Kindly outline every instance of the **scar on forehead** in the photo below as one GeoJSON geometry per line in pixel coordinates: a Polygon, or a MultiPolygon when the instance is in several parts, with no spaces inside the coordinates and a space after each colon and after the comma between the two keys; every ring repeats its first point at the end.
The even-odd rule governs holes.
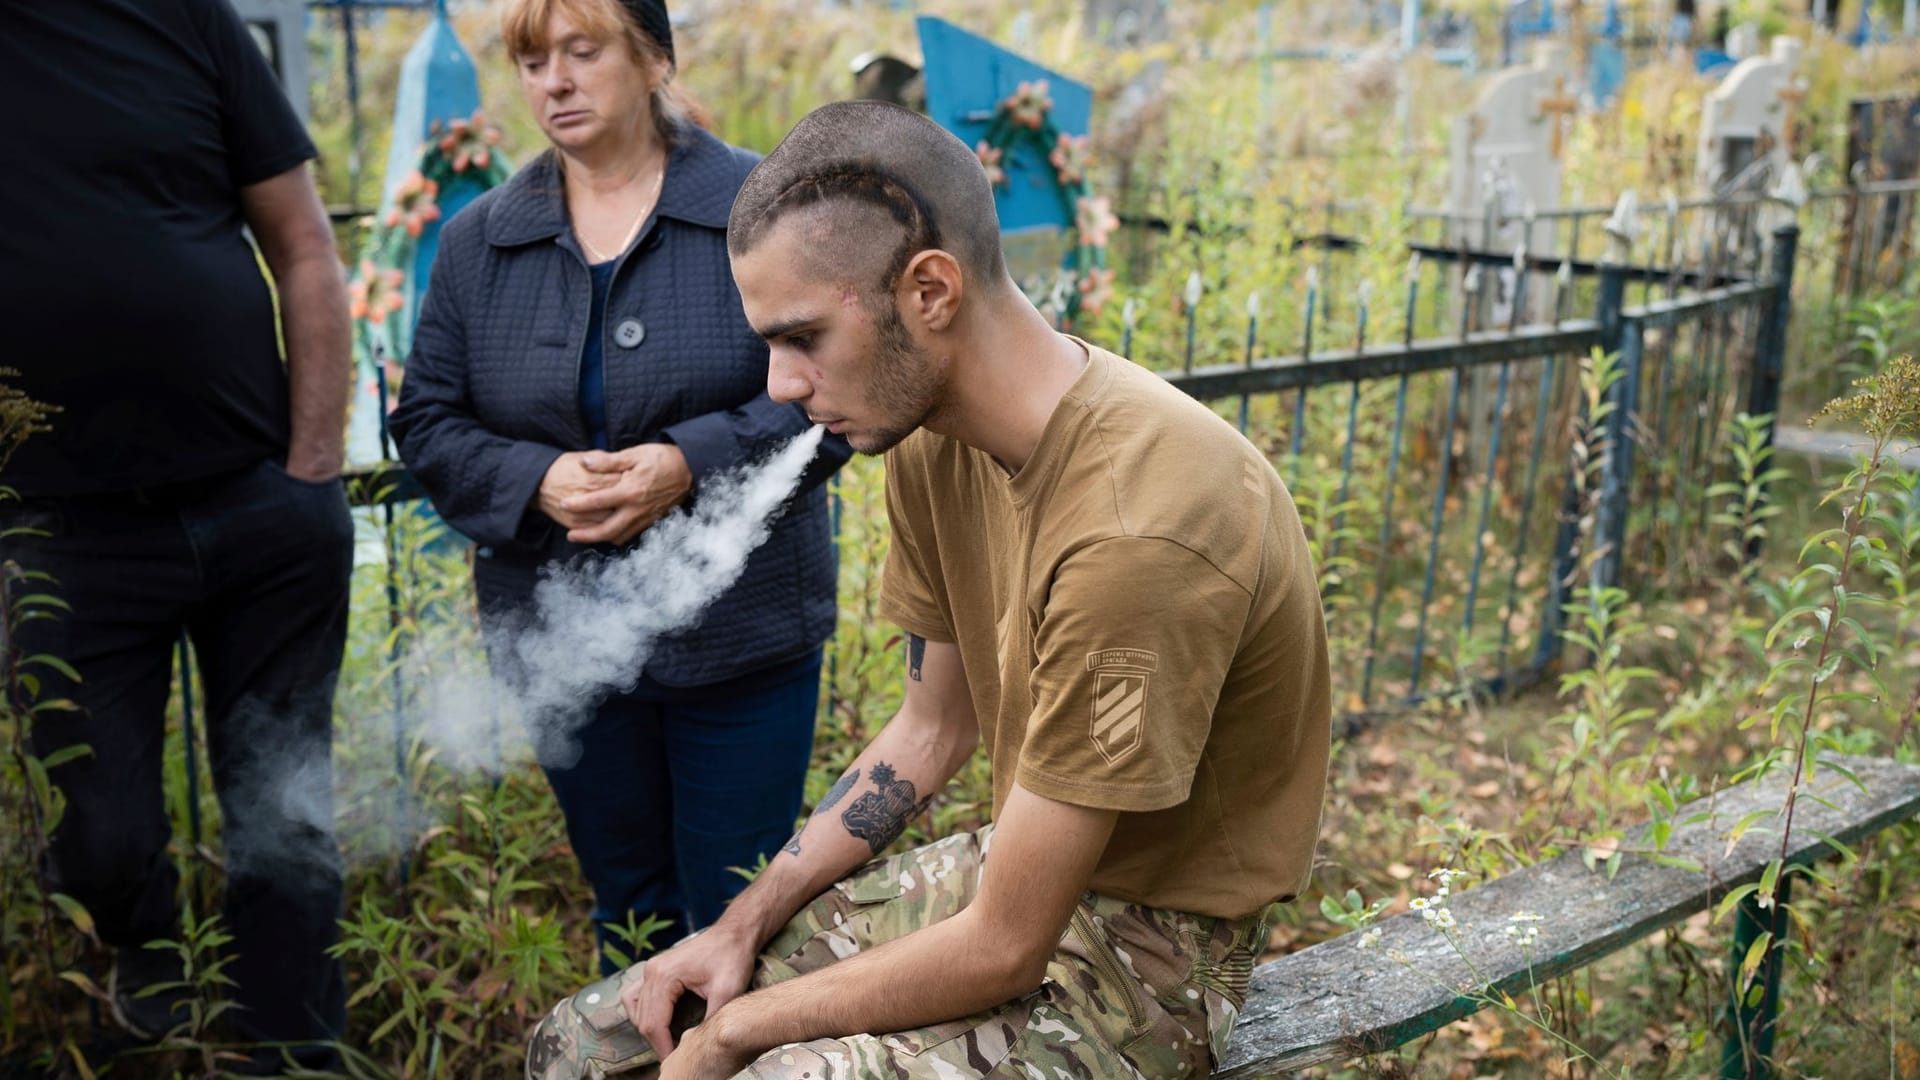
{"type": "Polygon", "coordinates": [[[852,309],[860,306],[861,298],[858,289],[851,284],[842,284],[840,292],[840,306],[844,309],[852,309]]]}

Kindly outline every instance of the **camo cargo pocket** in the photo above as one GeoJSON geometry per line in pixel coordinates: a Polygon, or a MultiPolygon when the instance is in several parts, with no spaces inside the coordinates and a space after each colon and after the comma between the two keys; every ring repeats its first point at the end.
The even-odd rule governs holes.
{"type": "Polygon", "coordinates": [[[529,1080],[574,1080],[603,1077],[634,1071],[657,1063],[651,1045],[629,1023],[620,1002],[620,989],[628,976],[638,978],[638,967],[589,985],[573,996],[562,1000],[538,1025],[529,1043],[526,1074],[529,1080]]]}

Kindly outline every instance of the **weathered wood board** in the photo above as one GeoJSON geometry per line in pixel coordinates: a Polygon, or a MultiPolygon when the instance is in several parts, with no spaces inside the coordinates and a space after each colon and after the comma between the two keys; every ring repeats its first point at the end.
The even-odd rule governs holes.
{"type": "MultiPolygon", "coordinates": [[[[1705,871],[1661,866],[1642,856],[1626,855],[1612,882],[1571,853],[1459,893],[1449,901],[1465,952],[1494,987],[1522,998],[1529,986],[1581,967],[1713,904],[1733,887],[1756,880],[1780,848],[1778,816],[1790,776],[1783,772],[1681,807],[1665,853],[1697,860],[1705,871]],[[1544,915],[1530,973],[1525,956],[1504,934],[1509,916],[1523,911],[1544,915]],[[1753,827],[1729,849],[1728,837],[1743,815],[1770,808],[1777,817],[1753,827]]],[[[1263,965],[1254,971],[1251,993],[1217,1077],[1244,1080],[1397,1046],[1477,1011],[1477,1003],[1448,989],[1478,982],[1440,932],[1409,911],[1380,921],[1381,939],[1369,950],[1359,948],[1360,934],[1347,934],[1263,965]],[[1402,954],[1415,972],[1388,956],[1391,950],[1402,954]]],[[[1821,833],[1846,844],[1920,812],[1920,767],[1875,758],[1834,757],[1867,787],[1863,792],[1837,772],[1819,769],[1797,803],[1789,856],[1794,863],[1816,860],[1831,852],[1821,833]]],[[[1645,843],[1637,832],[1624,847],[1645,843]]]]}

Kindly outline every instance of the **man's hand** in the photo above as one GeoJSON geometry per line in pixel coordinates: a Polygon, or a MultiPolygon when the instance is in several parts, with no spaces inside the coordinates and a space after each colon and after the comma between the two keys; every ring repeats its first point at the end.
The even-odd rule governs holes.
{"type": "Polygon", "coordinates": [[[570,527],[568,538],[571,542],[624,544],[674,508],[692,488],[693,478],[681,449],[669,443],[639,444],[617,452],[588,452],[582,456],[581,466],[590,475],[602,480],[603,486],[565,496],[560,506],[569,514],[599,517],[596,523],[570,527]]]}
{"type": "MultiPolygon", "coordinates": [[[[706,1015],[710,1021],[729,1002],[743,994],[751,979],[757,945],[730,933],[722,923],[645,961],[641,979],[624,984],[620,1000],[632,1025],[648,1040],[664,1063],[676,1052],[670,1025],[677,1001],[689,991],[706,1000],[706,1015]]],[[[711,1053],[717,1048],[709,1044],[703,1053],[711,1053]]],[[[713,1032],[709,1031],[705,1041],[711,1044],[713,1032]]],[[[689,1047],[697,1041],[689,1035],[689,1047]]]]}
{"type": "Polygon", "coordinates": [[[611,486],[618,478],[585,470],[582,463],[590,452],[568,452],[560,455],[547,470],[536,495],[536,507],[552,520],[571,531],[600,525],[608,515],[603,511],[587,513],[568,510],[566,504],[570,498],[611,486]]]}
{"type": "Polygon", "coordinates": [[[708,1021],[688,1031],[685,1038],[670,1060],[663,1060],[658,1080],[728,1080],[747,1067],[757,1055],[749,1049],[729,1046],[721,1033],[722,1025],[708,1021]]]}

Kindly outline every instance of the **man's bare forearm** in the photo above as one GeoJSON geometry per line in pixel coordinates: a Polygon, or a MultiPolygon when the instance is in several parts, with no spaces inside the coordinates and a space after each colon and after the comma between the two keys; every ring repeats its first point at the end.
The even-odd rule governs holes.
{"type": "Polygon", "coordinates": [[[915,716],[905,709],[879,733],[822,800],[813,815],[749,886],[732,902],[712,931],[737,937],[757,951],[805,905],[831,885],[887,848],[964,764],[978,742],[977,727],[915,716]]]}
{"type": "Polygon", "coordinates": [[[709,1019],[713,1036],[733,1060],[748,1060],[775,1046],[814,1039],[904,1030],[973,1014],[1025,995],[1040,985],[1068,923],[1110,839],[1119,812],[1071,806],[1036,795],[1015,782],[999,815],[992,860],[984,865],[978,893],[958,914],[794,979],[731,1000],[709,1019]]]}
{"type": "Polygon", "coordinates": [[[747,994],[728,1004],[714,1018],[717,1039],[748,1056],[788,1043],[874,1032],[902,1031],[969,1015],[1008,1002],[1040,986],[1045,969],[1028,964],[993,933],[976,910],[967,911],[804,976],[747,994]]]}
{"type": "Polygon", "coordinates": [[[352,384],[351,324],[341,268],[329,253],[298,258],[276,276],[288,368],[291,420],[291,436],[287,470],[310,480],[336,476],[342,465],[346,411],[352,384]]]}

